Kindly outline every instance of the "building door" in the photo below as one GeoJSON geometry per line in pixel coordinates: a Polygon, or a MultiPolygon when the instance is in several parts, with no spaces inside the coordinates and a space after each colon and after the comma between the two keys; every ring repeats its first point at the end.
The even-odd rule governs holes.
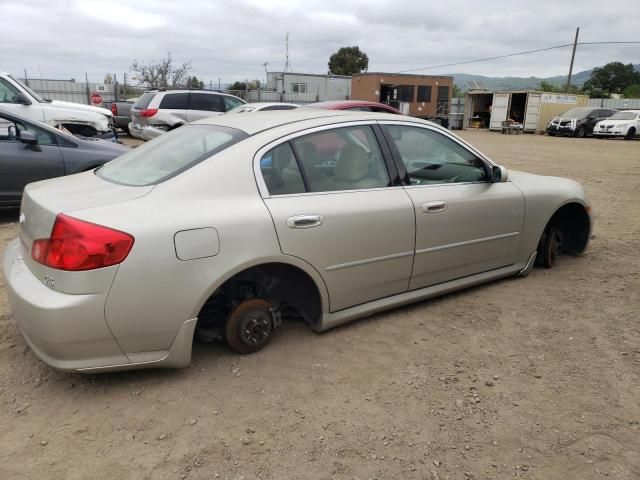
{"type": "Polygon", "coordinates": [[[502,130],[502,122],[506,121],[509,109],[510,94],[506,93],[494,93],[493,99],[490,123],[490,130],[502,130]]]}
{"type": "Polygon", "coordinates": [[[449,86],[438,86],[437,108],[436,115],[440,116],[448,114],[449,92],[449,86]]]}
{"type": "Polygon", "coordinates": [[[524,131],[531,131],[535,132],[538,128],[540,109],[541,105],[541,101],[542,93],[530,92],[527,95],[527,100],[525,112],[524,123],[524,131]]]}

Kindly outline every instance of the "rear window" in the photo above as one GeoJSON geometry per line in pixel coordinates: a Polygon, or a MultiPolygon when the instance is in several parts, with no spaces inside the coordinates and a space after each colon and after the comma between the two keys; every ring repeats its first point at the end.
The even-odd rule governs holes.
{"type": "Polygon", "coordinates": [[[226,127],[209,125],[186,125],[159,137],[115,159],[96,170],[96,175],[105,180],[120,184],[132,186],[143,186],[156,184],[175,176],[247,137],[245,132],[235,129],[226,127]]]}
{"type": "Polygon", "coordinates": [[[189,93],[187,92],[185,93],[166,93],[160,103],[159,108],[162,109],[173,109],[186,110],[188,105],[189,93]]]}
{"type": "Polygon", "coordinates": [[[157,93],[144,93],[134,104],[132,108],[139,109],[141,110],[146,109],[156,94],[157,93]]]}

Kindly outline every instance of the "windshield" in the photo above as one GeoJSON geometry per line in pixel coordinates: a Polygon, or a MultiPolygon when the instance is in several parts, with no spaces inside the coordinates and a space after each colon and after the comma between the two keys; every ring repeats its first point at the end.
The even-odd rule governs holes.
{"type": "Polygon", "coordinates": [[[632,120],[636,118],[637,113],[633,112],[625,111],[621,111],[623,112],[618,112],[613,115],[608,119],[612,120],[632,120]]]}
{"type": "Polygon", "coordinates": [[[593,110],[592,108],[573,108],[569,110],[560,115],[562,117],[580,118],[584,118],[588,116],[593,110]]]}
{"type": "Polygon", "coordinates": [[[227,127],[208,125],[187,125],[163,135],[111,161],[95,172],[102,179],[116,183],[132,186],[144,186],[157,184],[181,173],[248,136],[242,131],[227,127]]]}
{"type": "Polygon", "coordinates": [[[21,82],[17,79],[11,75],[8,76],[13,80],[13,81],[17,83],[24,89],[29,92],[32,97],[36,99],[39,103],[45,103],[46,101],[39,95],[29,87],[21,82]]]}

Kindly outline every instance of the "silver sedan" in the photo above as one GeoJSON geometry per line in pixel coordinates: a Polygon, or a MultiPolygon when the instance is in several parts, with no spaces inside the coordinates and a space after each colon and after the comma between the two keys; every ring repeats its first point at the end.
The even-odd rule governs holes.
{"type": "Polygon", "coordinates": [[[29,345],[40,358],[57,369],[83,372],[146,367],[183,367],[189,364],[194,337],[206,341],[224,340],[236,352],[251,353],[265,346],[284,316],[296,315],[318,332],[380,311],[504,277],[526,275],[535,264],[551,267],[559,253],[578,254],[586,249],[591,229],[590,205],[580,184],[568,179],[510,172],[448,131],[427,121],[381,113],[341,112],[302,108],[291,111],[219,116],[183,126],[124,155],[93,172],[30,184],[25,190],[20,217],[20,236],[4,252],[4,271],[11,308],[29,345]]]}

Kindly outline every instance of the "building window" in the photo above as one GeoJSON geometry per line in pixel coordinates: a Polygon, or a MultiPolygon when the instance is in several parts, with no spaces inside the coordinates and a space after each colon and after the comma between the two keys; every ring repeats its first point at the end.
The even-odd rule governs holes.
{"type": "Polygon", "coordinates": [[[415,87],[412,85],[402,85],[400,86],[399,87],[399,100],[402,102],[413,102],[414,100],[414,93],[415,87]]]}
{"type": "Polygon", "coordinates": [[[418,86],[417,99],[418,102],[431,102],[432,88],[431,86],[418,86]]]}
{"type": "Polygon", "coordinates": [[[307,91],[307,84],[305,83],[292,83],[291,85],[291,89],[292,93],[306,93],[307,91]]]}

